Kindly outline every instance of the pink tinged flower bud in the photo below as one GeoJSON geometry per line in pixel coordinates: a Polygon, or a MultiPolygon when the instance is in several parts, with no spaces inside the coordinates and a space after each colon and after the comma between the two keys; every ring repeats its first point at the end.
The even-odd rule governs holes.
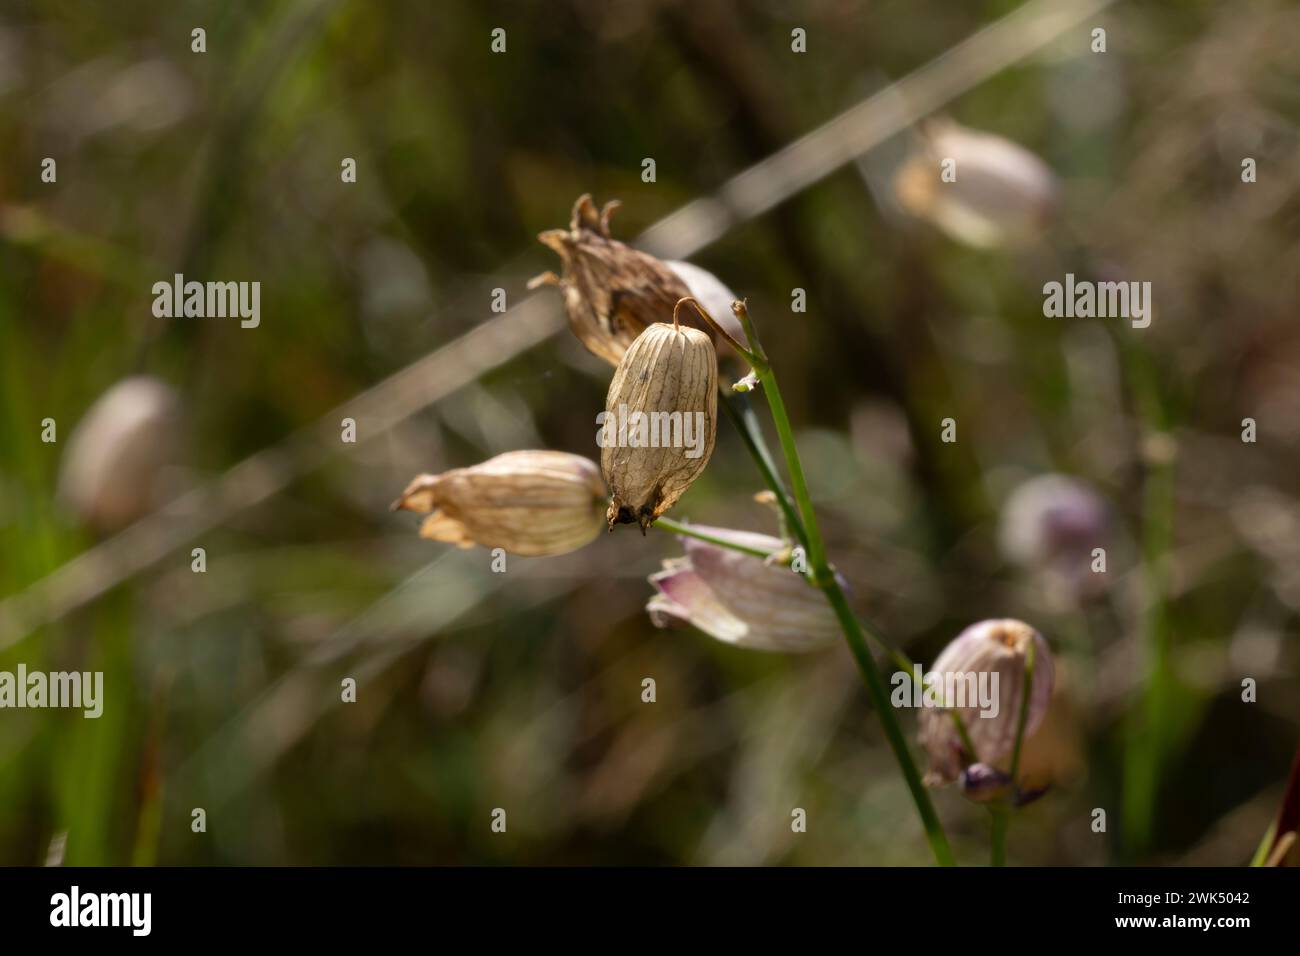
{"type": "Polygon", "coordinates": [[[157,378],[136,375],[116,383],[95,401],[74,429],[61,464],[58,494],[86,524],[104,533],[119,530],[160,505],[161,473],[175,463],[180,443],[180,401],[175,391],[157,378]]]}
{"type": "Polygon", "coordinates": [[[430,515],[421,526],[421,536],[467,548],[478,545],[524,556],[557,555],[576,550],[591,542],[604,527],[603,515],[607,494],[597,464],[583,457],[558,451],[516,451],[499,455],[476,466],[416,477],[392,507],[430,515]]]}
{"type": "Polygon", "coordinates": [[[1048,474],[1034,477],[1017,486],[1003,506],[999,531],[1000,547],[1007,559],[1029,567],[1064,557],[1086,559],[1094,547],[1103,544],[1109,530],[1110,514],[1105,500],[1084,482],[1064,475],[1048,474]]]}
{"type": "MultiPolygon", "coordinates": [[[[839,634],[838,622],[823,596],[802,575],[781,564],[691,538],[683,538],[686,556],[664,561],[665,569],[648,578],[658,592],[647,604],[647,612],[656,627],[692,625],[720,641],[755,650],[786,652],[811,652],[835,640],[839,634]]],[[[786,551],[787,543],[767,535],[695,525],[702,533],[775,554],[786,551]]]]}
{"type": "Polygon", "coordinates": [[[929,757],[928,784],[954,783],[968,765],[979,762],[1002,772],[1009,771],[1022,702],[1028,649],[1034,647],[1032,688],[1024,739],[1028,739],[1044,721],[1052,695],[1055,671],[1051,651],[1042,635],[1025,623],[1009,618],[982,621],[966,629],[941,652],[926,676],[938,690],[937,702],[948,706],[927,706],[919,712],[920,740],[929,757]],[[950,713],[959,714],[976,753],[968,753],[950,713]],[[947,690],[964,689],[964,697],[944,700],[947,690]],[[987,708],[980,699],[981,693],[986,695],[987,708]]]}
{"type": "Polygon", "coordinates": [[[1111,535],[1111,511],[1106,501],[1085,482],[1065,475],[1047,474],[1034,477],[1017,486],[1005,502],[1000,518],[999,539],[1000,550],[1007,559],[1024,568],[1045,576],[1047,583],[1064,595],[1077,599],[1100,592],[1108,580],[1104,573],[1096,573],[1094,549],[1109,547],[1111,535]]]}
{"type": "Polygon", "coordinates": [[[924,145],[903,163],[895,177],[895,192],[900,204],[915,216],[928,220],[954,239],[979,249],[1030,240],[1048,224],[1058,205],[1059,183],[1053,171],[1033,153],[1003,137],[963,127],[950,121],[934,121],[924,130],[924,145]]]}

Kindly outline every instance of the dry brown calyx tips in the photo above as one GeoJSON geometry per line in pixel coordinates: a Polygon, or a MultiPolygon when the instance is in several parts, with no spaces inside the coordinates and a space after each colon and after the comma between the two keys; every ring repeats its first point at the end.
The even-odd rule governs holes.
{"type": "MultiPolygon", "coordinates": [[[[538,235],[540,241],[560,254],[561,276],[548,271],[529,281],[529,289],[550,284],[560,288],[571,330],[590,352],[616,366],[629,346],[649,325],[667,320],[679,299],[693,294],[684,280],[666,263],[612,238],[609,217],[620,204],[614,199],[598,211],[589,194],[584,194],[574,204],[569,229],[546,230],[538,235]]],[[[704,332],[712,340],[712,332],[700,325],[704,332]]]]}
{"type": "Polygon", "coordinates": [[[619,523],[637,523],[643,532],[671,507],[705,469],[715,443],[717,408],[717,359],[712,340],[704,332],[678,324],[654,323],[639,335],[623,355],[609,388],[600,437],[602,471],[612,494],[606,517],[610,530],[619,523]]]}
{"type": "Polygon", "coordinates": [[[603,513],[608,495],[596,463],[580,456],[556,451],[510,451],[471,467],[454,469],[438,475],[421,475],[412,481],[392,507],[430,515],[421,526],[421,536],[466,548],[478,545],[524,556],[559,555],[575,550],[591,542],[604,526],[603,513]]]}

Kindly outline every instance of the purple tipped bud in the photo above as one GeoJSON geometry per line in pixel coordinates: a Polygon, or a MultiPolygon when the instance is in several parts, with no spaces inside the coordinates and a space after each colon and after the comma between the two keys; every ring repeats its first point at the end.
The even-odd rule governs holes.
{"type": "Polygon", "coordinates": [[[988,802],[998,798],[1005,794],[1011,782],[1009,775],[987,764],[975,763],[965,768],[960,775],[959,782],[963,796],[975,802],[988,802]]]}
{"type": "Polygon", "coordinates": [[[1053,691],[1054,663],[1046,640],[1031,626],[1015,619],[992,619],[968,627],[944,649],[926,674],[926,694],[934,699],[920,712],[920,739],[930,758],[928,783],[951,783],[957,780],[966,764],[979,763],[1007,769],[1013,750],[1024,693],[1027,658],[1031,646],[1034,652],[1031,692],[1024,739],[1028,739],[1044,720],[1053,691]],[[975,752],[969,753],[952,717],[959,715],[975,752]]]}
{"type": "Polygon", "coordinates": [[[1007,559],[1025,568],[1042,574],[1063,585],[1067,593],[1077,597],[1094,593],[1107,581],[1104,574],[1094,573],[1094,548],[1109,546],[1112,514],[1107,502],[1085,482],[1065,475],[1047,474],[1032,478],[1017,486],[1003,506],[999,530],[1000,548],[1007,559]]]}

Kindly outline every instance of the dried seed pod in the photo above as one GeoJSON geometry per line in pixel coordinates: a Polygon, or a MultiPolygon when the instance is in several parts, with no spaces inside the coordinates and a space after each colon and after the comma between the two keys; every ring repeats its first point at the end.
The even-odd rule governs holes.
{"type": "Polygon", "coordinates": [[[1026,240],[1040,233],[1058,206],[1059,187],[1056,175],[1039,157],[1015,143],[996,135],[967,128],[947,120],[934,120],[924,128],[924,145],[902,164],[894,180],[895,193],[900,204],[912,214],[929,221],[956,240],[981,249],[1026,240]],[[954,178],[947,181],[940,177],[949,161],[954,178]]]}
{"type": "Polygon", "coordinates": [[[420,536],[468,548],[477,544],[523,556],[556,555],[579,549],[597,537],[603,525],[602,514],[607,493],[596,464],[581,456],[555,451],[519,451],[504,453],[475,466],[450,470],[439,475],[418,475],[392,507],[431,515],[422,523],[420,536]]]}
{"type": "Polygon", "coordinates": [[[1032,689],[1025,731],[1026,741],[1045,719],[1055,680],[1053,660],[1047,641],[1030,625],[1014,619],[985,620],[967,628],[944,649],[929,670],[940,687],[954,686],[965,700],[938,701],[946,706],[924,708],[919,717],[921,741],[929,756],[928,784],[951,783],[957,780],[966,766],[975,761],[1003,771],[1007,770],[1017,730],[1029,647],[1034,646],[1032,689]],[[967,753],[949,710],[960,715],[976,753],[967,753]],[[991,706],[985,708],[980,701],[972,700],[972,687],[992,688],[991,706]]]}
{"type": "MultiPolygon", "coordinates": [[[[589,194],[582,195],[574,205],[569,230],[549,230],[538,235],[540,241],[561,255],[562,275],[546,272],[530,281],[529,288],[553,284],[562,291],[569,323],[576,336],[589,351],[616,366],[631,343],[649,325],[669,319],[678,300],[693,293],[686,282],[664,262],[610,237],[609,218],[619,202],[610,200],[598,213],[589,194]]],[[[712,332],[700,325],[710,338],[712,332]]]]}
{"type": "Polygon", "coordinates": [[[605,413],[600,418],[601,469],[613,495],[606,517],[612,531],[614,524],[637,522],[643,531],[670,508],[704,469],[715,445],[717,406],[717,360],[711,339],[697,329],[655,322],[636,338],[620,361],[608,391],[605,413]]]}
{"type": "MultiPolygon", "coordinates": [[[[657,628],[688,624],[721,641],[748,649],[790,653],[814,651],[834,641],[840,633],[838,620],[821,593],[800,574],[783,565],[694,538],[682,538],[686,556],[663,561],[665,570],[649,576],[658,593],[651,597],[645,609],[657,628]]],[[[789,548],[782,539],[755,533],[700,526],[696,529],[720,539],[774,554],[789,548]]]]}
{"type": "Polygon", "coordinates": [[[61,467],[59,482],[60,497],[90,526],[101,532],[112,532],[143,516],[158,504],[161,471],[175,463],[180,442],[180,399],[171,387],[151,376],[134,376],[118,382],[100,396],[73,430],[61,467]]]}

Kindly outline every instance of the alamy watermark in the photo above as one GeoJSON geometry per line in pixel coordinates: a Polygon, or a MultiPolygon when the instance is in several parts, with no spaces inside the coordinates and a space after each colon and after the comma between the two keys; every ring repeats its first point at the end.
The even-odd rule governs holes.
{"type": "Polygon", "coordinates": [[[16,672],[0,671],[0,708],[60,708],[83,709],[84,718],[94,719],[101,717],[103,706],[103,672],[54,672],[28,671],[25,664],[19,663],[16,672]]]}
{"type": "Polygon", "coordinates": [[[978,709],[980,718],[997,718],[1000,708],[999,671],[927,671],[923,671],[921,665],[915,663],[910,674],[905,671],[896,671],[891,678],[892,690],[890,700],[894,707],[978,709]]]}
{"type": "Polygon", "coordinates": [[[1147,328],[1151,322],[1152,301],[1150,281],[1107,282],[1075,281],[1074,273],[1067,273],[1064,283],[1053,281],[1043,285],[1044,300],[1043,315],[1052,318],[1069,317],[1096,318],[1129,318],[1133,328],[1147,328]]]}
{"type": "Polygon", "coordinates": [[[158,318],[205,317],[228,318],[238,317],[242,328],[256,328],[260,323],[260,281],[244,281],[210,282],[185,281],[183,274],[177,273],[172,282],[160,281],[152,285],[153,299],[152,314],[158,318]]]}
{"type": "Polygon", "coordinates": [[[698,459],[703,453],[707,437],[705,412],[701,411],[690,413],[680,411],[654,412],[630,411],[626,403],[620,403],[617,412],[603,411],[596,416],[598,446],[602,448],[619,447],[645,448],[650,447],[673,447],[686,449],[685,458],[698,459]]]}
{"type": "Polygon", "coordinates": [[[67,893],[55,893],[50,899],[51,911],[49,921],[52,927],[116,927],[129,928],[136,937],[149,936],[151,931],[151,892],[114,893],[81,892],[79,885],[72,885],[67,893]]]}

